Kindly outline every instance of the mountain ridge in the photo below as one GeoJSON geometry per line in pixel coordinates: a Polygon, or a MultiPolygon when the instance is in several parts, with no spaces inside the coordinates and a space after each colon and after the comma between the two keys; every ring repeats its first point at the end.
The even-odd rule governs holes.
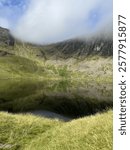
{"type": "Polygon", "coordinates": [[[19,44],[29,45],[30,47],[34,47],[38,49],[39,50],[39,54],[37,54],[41,57],[46,55],[45,54],[52,57],[68,58],[73,57],[84,57],[96,55],[105,56],[103,57],[112,56],[113,54],[113,40],[111,39],[106,39],[101,37],[97,38],[94,38],[94,37],[86,41],[84,40],[77,39],[69,40],[61,42],[45,45],[38,45],[30,43],[24,43],[13,38],[8,29],[0,27],[0,44],[3,45],[3,44],[7,46],[15,46],[15,43],[21,43],[19,44]]]}

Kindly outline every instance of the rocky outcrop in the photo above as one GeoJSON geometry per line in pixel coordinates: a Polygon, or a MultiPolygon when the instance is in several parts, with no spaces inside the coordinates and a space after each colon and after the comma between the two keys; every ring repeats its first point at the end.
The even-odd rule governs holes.
{"type": "Polygon", "coordinates": [[[14,46],[15,41],[13,37],[11,35],[8,29],[7,29],[0,27],[0,45],[5,45],[14,46]]]}

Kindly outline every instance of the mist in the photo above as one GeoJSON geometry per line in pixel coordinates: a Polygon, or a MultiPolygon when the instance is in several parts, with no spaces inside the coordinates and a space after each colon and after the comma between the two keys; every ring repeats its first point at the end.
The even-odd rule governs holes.
{"type": "Polygon", "coordinates": [[[104,35],[107,37],[111,37],[112,35],[112,19],[113,13],[112,4],[112,0],[37,0],[39,1],[34,0],[30,0],[30,2],[27,9],[17,22],[13,28],[11,30],[12,35],[16,38],[23,41],[38,44],[45,44],[58,42],[63,41],[68,39],[79,38],[84,39],[88,38],[92,36],[104,35]]]}

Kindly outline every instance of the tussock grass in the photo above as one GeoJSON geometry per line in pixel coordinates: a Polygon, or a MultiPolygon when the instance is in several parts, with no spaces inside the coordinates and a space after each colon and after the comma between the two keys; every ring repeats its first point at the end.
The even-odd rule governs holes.
{"type": "Polygon", "coordinates": [[[41,139],[41,137],[36,140],[33,140],[30,144],[26,149],[27,150],[35,150],[36,148],[39,150],[43,150],[41,149],[48,150],[112,150],[112,113],[110,110],[110,112],[103,114],[90,117],[82,118],[63,125],[62,127],[58,127],[53,130],[53,129],[48,131],[41,139]]]}
{"type": "Polygon", "coordinates": [[[64,123],[57,120],[53,120],[37,117],[35,117],[31,115],[14,115],[2,112],[0,114],[0,144],[4,146],[8,145],[13,150],[112,150],[112,111],[108,111],[108,112],[101,114],[97,114],[94,116],[86,117],[71,121],[71,122],[64,123]]]}
{"type": "Polygon", "coordinates": [[[57,120],[51,120],[44,118],[37,117],[27,114],[29,115],[13,115],[6,113],[0,112],[0,144],[6,145],[4,144],[10,144],[13,150],[16,149],[16,150],[21,149],[26,145],[27,146],[32,139],[39,136],[43,133],[44,133],[51,128],[53,128],[53,127],[61,124],[61,122],[57,120]]]}

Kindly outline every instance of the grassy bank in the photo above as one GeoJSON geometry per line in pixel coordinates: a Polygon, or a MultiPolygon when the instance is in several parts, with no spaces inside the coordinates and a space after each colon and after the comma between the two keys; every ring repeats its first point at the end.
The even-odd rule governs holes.
{"type": "Polygon", "coordinates": [[[16,150],[71,150],[111,150],[112,148],[112,111],[108,111],[107,113],[99,114],[96,115],[75,120],[66,123],[58,121],[59,120],[53,120],[37,117],[35,117],[31,115],[13,115],[6,113],[1,112],[0,115],[0,147],[7,147],[7,149],[16,150]]]}

